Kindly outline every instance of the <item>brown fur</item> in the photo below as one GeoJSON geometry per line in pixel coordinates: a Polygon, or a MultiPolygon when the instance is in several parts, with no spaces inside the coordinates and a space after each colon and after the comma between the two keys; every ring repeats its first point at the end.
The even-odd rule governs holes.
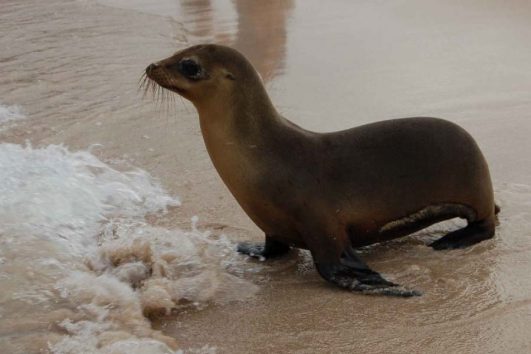
{"type": "Polygon", "coordinates": [[[321,134],[305,130],[288,121],[275,110],[256,71],[241,54],[230,48],[214,45],[204,45],[185,49],[147,69],[148,76],[162,86],[174,91],[193,102],[199,113],[201,129],[210,156],[222,179],[250,218],[272,239],[298,247],[310,249],[316,263],[337,261],[346,249],[399,237],[448,218],[465,217],[470,222],[485,222],[494,228],[494,203],[492,186],[486,161],[472,137],[456,124],[438,118],[410,118],[387,120],[333,133],[321,134]],[[188,57],[198,61],[209,78],[197,81],[189,80],[175,69],[180,59],[188,57]]]}

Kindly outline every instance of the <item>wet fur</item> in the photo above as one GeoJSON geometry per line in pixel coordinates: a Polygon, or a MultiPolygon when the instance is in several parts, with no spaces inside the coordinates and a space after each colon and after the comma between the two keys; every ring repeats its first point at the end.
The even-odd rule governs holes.
{"type": "MultiPolygon", "coordinates": [[[[241,253],[264,257],[283,254],[289,245],[311,250],[318,272],[327,280],[345,289],[392,294],[381,289],[395,286],[370,269],[354,252],[353,248],[404,236],[439,221],[455,217],[464,217],[470,224],[458,234],[453,233],[434,248],[440,249],[466,246],[493,236],[495,211],[491,181],[486,161],[474,140],[465,130],[453,123],[441,119],[421,117],[387,120],[337,132],[323,134],[311,132],[299,127],[280,115],[274,108],[256,71],[243,55],[230,48],[213,45],[203,45],[186,49],[147,68],[149,80],[144,81],[144,89],[156,92],[152,81],[190,100],[198,110],[202,134],[211,159],[224,182],[250,218],[266,233],[265,246],[240,246],[241,253]],[[195,60],[208,75],[206,80],[188,80],[175,69],[180,59],[195,60]]],[[[403,292],[403,296],[413,296],[412,292],[403,292]]]]}

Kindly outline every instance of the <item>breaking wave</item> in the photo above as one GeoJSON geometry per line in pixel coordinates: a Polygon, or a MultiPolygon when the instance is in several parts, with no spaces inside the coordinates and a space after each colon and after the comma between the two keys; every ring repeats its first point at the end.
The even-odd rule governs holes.
{"type": "MultiPolygon", "coordinates": [[[[145,216],[163,217],[167,211],[180,205],[179,199],[171,196],[145,171],[138,169],[120,171],[102,162],[89,151],[71,152],[65,146],[54,145],[38,148],[13,144],[0,144],[0,286],[3,290],[0,296],[0,342],[10,353],[39,351],[44,347],[54,353],[177,353],[180,345],[172,338],[151,328],[150,317],[169,314],[182,308],[201,307],[213,302],[222,303],[252,296],[257,287],[244,279],[231,243],[225,236],[197,230],[195,217],[190,230],[168,229],[148,223],[145,216]]],[[[207,346],[193,352],[212,353],[216,349],[207,346]]]]}

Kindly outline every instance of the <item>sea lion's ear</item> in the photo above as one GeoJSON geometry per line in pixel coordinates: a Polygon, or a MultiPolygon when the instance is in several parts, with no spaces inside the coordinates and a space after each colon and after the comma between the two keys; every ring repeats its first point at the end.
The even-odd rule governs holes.
{"type": "Polygon", "coordinates": [[[234,81],[235,80],[236,80],[235,76],[229,71],[225,69],[224,72],[226,78],[234,81]]]}

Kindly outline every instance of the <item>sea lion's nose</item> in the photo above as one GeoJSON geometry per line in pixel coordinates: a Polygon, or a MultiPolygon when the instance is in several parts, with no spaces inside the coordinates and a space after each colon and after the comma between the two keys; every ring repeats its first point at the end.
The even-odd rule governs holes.
{"type": "Polygon", "coordinates": [[[146,69],[146,74],[148,74],[148,75],[152,73],[152,71],[156,69],[159,65],[157,63],[153,63],[149,65],[146,69]]]}

